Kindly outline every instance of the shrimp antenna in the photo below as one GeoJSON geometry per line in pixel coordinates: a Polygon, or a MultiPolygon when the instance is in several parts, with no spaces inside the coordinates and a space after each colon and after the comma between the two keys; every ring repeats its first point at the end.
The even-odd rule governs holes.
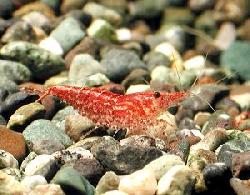
{"type": "MultiPolygon", "coordinates": [[[[179,86],[179,90],[182,90],[181,80],[178,69],[175,63],[174,65],[178,78],[179,86]]],[[[175,58],[173,51],[171,52],[172,54],[173,60],[174,62],[175,58]]]]}
{"type": "Polygon", "coordinates": [[[215,112],[215,110],[209,102],[205,99],[204,99],[198,95],[190,91],[191,95],[193,95],[203,101],[207,103],[210,108],[215,112]]]}

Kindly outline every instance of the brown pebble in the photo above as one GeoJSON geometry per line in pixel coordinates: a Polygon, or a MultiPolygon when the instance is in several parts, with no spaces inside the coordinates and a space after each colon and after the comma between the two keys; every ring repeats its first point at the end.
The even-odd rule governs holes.
{"type": "Polygon", "coordinates": [[[0,149],[4,150],[10,153],[18,160],[20,160],[24,158],[25,156],[25,141],[23,135],[20,133],[15,132],[2,125],[0,125],[0,138],[1,136],[0,143],[0,149]]]}

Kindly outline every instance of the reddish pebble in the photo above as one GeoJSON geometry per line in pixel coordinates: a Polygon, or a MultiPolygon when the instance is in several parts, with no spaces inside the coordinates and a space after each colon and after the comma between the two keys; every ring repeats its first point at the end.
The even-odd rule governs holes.
{"type": "Polygon", "coordinates": [[[23,135],[14,131],[13,131],[2,125],[0,125],[0,138],[1,136],[0,143],[0,149],[4,150],[10,153],[18,160],[20,160],[24,158],[25,156],[25,141],[23,135]]]}

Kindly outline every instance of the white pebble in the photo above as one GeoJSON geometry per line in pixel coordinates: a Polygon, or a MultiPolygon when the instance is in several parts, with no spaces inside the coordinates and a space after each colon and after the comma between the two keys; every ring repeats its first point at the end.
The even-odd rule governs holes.
{"type": "Polygon", "coordinates": [[[183,165],[177,165],[173,167],[158,181],[157,195],[183,195],[183,194],[187,195],[191,194],[191,191],[194,185],[195,181],[195,177],[193,173],[192,169],[187,166],[183,165]]]}
{"type": "Polygon", "coordinates": [[[127,193],[130,195],[154,195],[156,191],[157,187],[157,181],[154,175],[151,171],[145,170],[140,170],[133,173],[122,178],[119,185],[119,191],[122,191],[127,193]]]}
{"type": "Polygon", "coordinates": [[[39,175],[35,175],[31,176],[26,176],[21,182],[22,185],[28,190],[32,190],[35,186],[39,185],[43,185],[47,184],[47,182],[45,178],[43,176],[39,175]]]}
{"type": "Polygon", "coordinates": [[[206,61],[205,57],[201,55],[197,55],[197,56],[191,58],[185,61],[184,64],[185,69],[189,70],[192,69],[200,69],[205,68],[205,65],[206,61]]]}
{"type": "Polygon", "coordinates": [[[39,44],[40,47],[46,50],[51,52],[52,53],[56,55],[63,55],[64,53],[64,52],[60,44],[52,37],[48,37],[48,38],[42,40],[39,44]]]}

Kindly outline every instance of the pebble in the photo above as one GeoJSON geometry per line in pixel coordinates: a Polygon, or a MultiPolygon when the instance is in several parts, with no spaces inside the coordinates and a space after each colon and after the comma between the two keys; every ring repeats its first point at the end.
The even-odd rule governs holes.
{"type": "Polygon", "coordinates": [[[1,41],[4,43],[6,43],[14,41],[21,41],[36,42],[37,38],[35,32],[30,24],[25,21],[20,20],[15,23],[6,30],[4,35],[1,37],[1,41]]]}
{"type": "Polygon", "coordinates": [[[201,127],[202,127],[209,118],[211,115],[209,112],[198,112],[194,117],[194,119],[195,123],[201,127]]]}
{"type": "Polygon", "coordinates": [[[101,65],[105,68],[107,72],[106,73],[108,77],[112,80],[119,80],[123,79],[133,70],[139,68],[146,68],[146,65],[139,58],[134,52],[126,50],[118,49],[112,49],[105,53],[102,60],[101,61],[101,65]]]}
{"type": "Polygon", "coordinates": [[[105,74],[105,70],[103,66],[89,54],[80,54],[75,56],[73,60],[70,65],[69,75],[69,79],[72,80],[81,80],[86,77],[97,73],[101,73],[105,74]]]}
{"type": "Polygon", "coordinates": [[[40,175],[34,175],[30,176],[26,176],[22,179],[21,184],[22,185],[29,191],[35,188],[36,186],[41,185],[46,185],[47,183],[47,182],[44,176],[40,175]]]}
{"type": "Polygon", "coordinates": [[[18,168],[18,162],[14,157],[13,155],[8,152],[4,151],[5,150],[0,150],[0,167],[1,169],[6,168],[18,168]]]}
{"type": "Polygon", "coordinates": [[[80,24],[76,19],[75,19],[72,17],[67,17],[51,32],[50,36],[54,38],[59,44],[63,50],[65,55],[65,53],[66,53],[76,45],[85,35],[84,29],[83,31],[80,24]]]}
{"type": "Polygon", "coordinates": [[[211,193],[216,193],[214,192],[221,193],[225,193],[223,192],[229,190],[230,183],[230,179],[232,176],[232,174],[229,168],[226,164],[222,163],[215,163],[213,164],[208,164],[203,170],[203,172],[205,183],[208,189],[211,193]],[[219,183],[220,185],[217,184],[219,183]]]}
{"type": "Polygon", "coordinates": [[[250,149],[250,141],[245,139],[245,137],[241,137],[241,139],[234,139],[230,141],[227,142],[219,147],[216,152],[217,154],[218,163],[219,162],[224,162],[227,166],[231,167],[232,163],[232,158],[233,154],[242,152],[249,151],[250,149]]]}
{"type": "Polygon", "coordinates": [[[55,18],[54,12],[53,11],[50,7],[45,4],[41,2],[33,2],[29,3],[20,7],[19,9],[15,10],[16,11],[12,14],[16,17],[20,17],[28,13],[35,11],[40,12],[45,15],[49,18],[55,18]]]}
{"type": "Polygon", "coordinates": [[[4,137],[4,139],[0,139],[0,148],[13,155],[17,160],[21,160],[25,157],[26,151],[25,141],[23,135],[20,133],[13,131],[9,129],[4,126],[0,126],[0,137],[4,137]]]}
{"type": "Polygon", "coordinates": [[[112,191],[117,190],[120,182],[120,178],[115,173],[111,171],[107,171],[101,178],[98,183],[95,190],[95,194],[98,195],[104,194],[110,192],[108,191],[112,191]]]}
{"type": "Polygon", "coordinates": [[[151,90],[150,85],[143,84],[140,84],[136,85],[130,85],[126,92],[126,94],[130,94],[140,92],[145,92],[150,90],[150,88],[151,90]]]}
{"type": "Polygon", "coordinates": [[[207,150],[214,151],[221,145],[225,143],[228,139],[228,137],[225,130],[223,129],[216,129],[207,133],[201,141],[196,144],[191,146],[190,150],[191,150],[190,152],[201,149],[207,150]]]}
{"type": "Polygon", "coordinates": [[[52,181],[52,183],[58,184],[66,194],[70,194],[74,193],[76,195],[86,194],[89,195],[94,195],[94,187],[82,176],[75,170],[73,168],[67,167],[63,167],[57,172],[52,181]]]}
{"type": "Polygon", "coordinates": [[[0,171],[0,177],[1,181],[0,186],[0,194],[6,194],[7,191],[8,193],[9,194],[23,194],[25,190],[24,188],[14,177],[10,176],[2,171],[0,171]]]}
{"type": "Polygon", "coordinates": [[[14,130],[19,131],[20,131],[24,130],[26,126],[30,124],[32,121],[37,119],[42,118],[45,116],[45,111],[46,113],[45,107],[39,103],[32,103],[25,105],[16,110],[14,114],[12,115],[11,116],[8,122],[7,127],[14,130]]]}
{"type": "Polygon", "coordinates": [[[15,62],[7,60],[0,60],[0,76],[13,81],[19,83],[26,81],[29,81],[31,78],[31,73],[29,69],[24,65],[20,63],[15,62]]]}
{"type": "Polygon", "coordinates": [[[231,99],[237,103],[242,110],[245,110],[249,108],[250,106],[250,95],[249,91],[250,87],[247,85],[238,85],[234,87],[233,87],[231,91],[230,92],[230,99],[231,99]]]}
{"type": "Polygon", "coordinates": [[[146,82],[150,80],[150,76],[148,71],[144,69],[138,68],[139,69],[135,69],[130,72],[130,74],[125,77],[121,84],[126,88],[127,88],[131,85],[142,84],[146,84],[146,82]]]}
{"type": "Polygon", "coordinates": [[[71,10],[73,10],[82,9],[82,8],[86,2],[86,0],[64,0],[61,5],[61,9],[62,13],[66,13],[70,11],[71,10]]]}
{"type": "Polygon", "coordinates": [[[151,171],[147,170],[139,170],[129,175],[125,176],[122,178],[121,178],[118,189],[121,191],[125,192],[129,194],[147,195],[151,195],[155,194],[157,187],[157,181],[154,175],[151,171]]]}
{"type": "Polygon", "coordinates": [[[63,48],[62,47],[56,39],[52,37],[48,37],[40,41],[39,46],[44,49],[50,52],[55,55],[59,55],[60,56],[64,54],[63,48]]]}
{"type": "Polygon", "coordinates": [[[154,160],[145,166],[144,169],[151,171],[155,176],[158,181],[167,171],[168,171],[175,165],[184,165],[184,163],[179,156],[171,154],[164,154],[164,155],[154,160]]]}
{"type": "Polygon", "coordinates": [[[144,61],[146,64],[149,70],[152,71],[155,67],[159,65],[163,65],[167,67],[170,67],[171,63],[171,62],[170,58],[163,54],[164,53],[152,51],[144,55],[144,61]]]}
{"type": "Polygon", "coordinates": [[[78,141],[82,135],[88,131],[89,130],[94,128],[95,126],[95,125],[91,120],[86,117],[79,115],[69,115],[65,117],[65,132],[69,137],[75,141],[78,141]]]}
{"type": "Polygon", "coordinates": [[[105,20],[101,19],[97,19],[93,21],[87,30],[88,35],[92,38],[97,39],[99,39],[109,41],[113,41],[117,39],[116,36],[114,28],[112,27],[110,23],[109,23],[105,20]]]}
{"type": "Polygon", "coordinates": [[[30,191],[29,190],[29,195],[45,195],[43,194],[50,195],[65,195],[65,194],[61,188],[60,185],[50,184],[46,184],[44,185],[38,185],[34,187],[35,188],[30,191]]]}
{"type": "Polygon", "coordinates": [[[235,72],[244,80],[250,80],[250,76],[249,70],[247,65],[250,59],[248,54],[250,51],[250,43],[242,41],[235,41],[230,45],[228,49],[225,50],[222,54],[220,59],[223,66],[230,69],[235,72]],[[236,67],[235,64],[238,64],[236,67]]]}
{"type": "Polygon", "coordinates": [[[37,147],[40,143],[45,141],[49,141],[54,144],[46,145],[48,146],[41,145],[43,149],[46,148],[49,150],[51,149],[47,147],[53,146],[55,144],[57,145],[58,142],[64,146],[66,147],[71,146],[72,142],[68,136],[60,129],[56,126],[50,121],[42,119],[41,119],[33,121],[30,125],[27,126],[23,132],[23,137],[24,135],[25,140],[28,144],[28,146],[29,150],[33,151],[35,147],[35,149],[39,150],[39,148],[37,147]]]}
{"type": "Polygon", "coordinates": [[[51,26],[52,20],[51,22],[51,18],[49,18],[45,15],[40,12],[36,11],[31,11],[33,12],[27,13],[23,16],[22,15],[22,20],[26,21],[29,24],[33,27],[35,27],[42,28],[51,26]]]}
{"type": "Polygon", "coordinates": [[[129,195],[127,193],[117,190],[114,190],[106,192],[102,195],[129,195]]]}
{"type": "MultiPolygon", "coordinates": [[[[23,105],[25,105],[27,104],[35,101],[37,97],[28,94],[23,92],[16,92],[17,89],[15,83],[14,85],[10,84],[12,86],[8,86],[8,83],[5,87],[7,88],[2,88],[7,90],[7,96],[2,104],[0,104],[0,112],[5,118],[9,118],[15,111],[16,110],[23,105]],[[9,92],[9,96],[8,94],[9,92]],[[16,93],[13,93],[14,92],[16,93]]],[[[1,79],[0,82],[1,84],[1,79]]]]}
{"type": "Polygon", "coordinates": [[[19,168],[14,168],[10,167],[8,168],[4,168],[0,170],[7,174],[14,177],[17,181],[21,181],[23,179],[23,175],[21,171],[20,172],[19,168]]]}
{"type": "Polygon", "coordinates": [[[238,153],[232,155],[232,164],[231,169],[234,177],[236,177],[245,180],[250,179],[249,175],[250,165],[250,160],[249,162],[250,157],[250,153],[249,151],[236,154],[238,153]]]}
{"type": "Polygon", "coordinates": [[[185,165],[175,165],[166,172],[160,179],[158,183],[157,190],[157,195],[174,194],[191,194],[195,181],[195,177],[193,174],[193,173],[192,169],[185,165]]]}
{"type": "Polygon", "coordinates": [[[113,171],[117,173],[118,174],[128,174],[132,173],[137,170],[144,167],[148,163],[162,155],[162,151],[154,147],[144,148],[140,146],[132,145],[126,145],[120,146],[118,141],[114,140],[115,139],[110,137],[104,136],[106,137],[101,138],[100,142],[95,144],[91,147],[91,152],[96,158],[104,167],[105,169],[113,171]]]}
{"type": "Polygon", "coordinates": [[[195,56],[185,61],[184,62],[183,67],[184,65],[185,69],[189,70],[200,69],[205,68],[206,64],[206,60],[204,56],[200,55],[196,56],[195,56]]]}
{"type": "Polygon", "coordinates": [[[246,195],[250,193],[250,189],[249,184],[250,180],[241,180],[237,178],[231,178],[230,181],[231,186],[234,190],[234,192],[238,195],[246,195]]]}
{"type": "Polygon", "coordinates": [[[45,155],[39,155],[35,157],[35,158],[28,162],[24,170],[24,174],[27,176],[40,175],[44,176],[48,181],[52,178],[58,169],[58,167],[56,159],[51,155],[47,155],[43,154],[45,155]]]}
{"type": "Polygon", "coordinates": [[[107,21],[112,25],[119,26],[122,21],[122,18],[119,13],[114,10],[100,4],[99,4],[92,2],[88,2],[83,8],[82,10],[86,13],[90,15],[95,19],[103,19],[107,21]]]}
{"type": "Polygon", "coordinates": [[[196,11],[200,11],[208,9],[213,7],[215,3],[215,1],[213,0],[205,0],[201,1],[197,0],[189,0],[189,6],[191,10],[196,11]]]}
{"type": "Polygon", "coordinates": [[[63,70],[64,70],[64,62],[62,58],[47,51],[34,44],[22,41],[15,41],[7,44],[3,46],[0,50],[0,54],[28,66],[28,67],[31,71],[33,77],[40,80],[44,80],[58,73],[63,70]]]}
{"type": "Polygon", "coordinates": [[[69,68],[70,68],[71,63],[75,56],[79,54],[88,54],[94,57],[97,52],[99,47],[100,47],[97,41],[91,38],[86,36],[81,40],[79,44],[78,44],[66,54],[65,59],[66,63],[66,67],[69,68]]]}

